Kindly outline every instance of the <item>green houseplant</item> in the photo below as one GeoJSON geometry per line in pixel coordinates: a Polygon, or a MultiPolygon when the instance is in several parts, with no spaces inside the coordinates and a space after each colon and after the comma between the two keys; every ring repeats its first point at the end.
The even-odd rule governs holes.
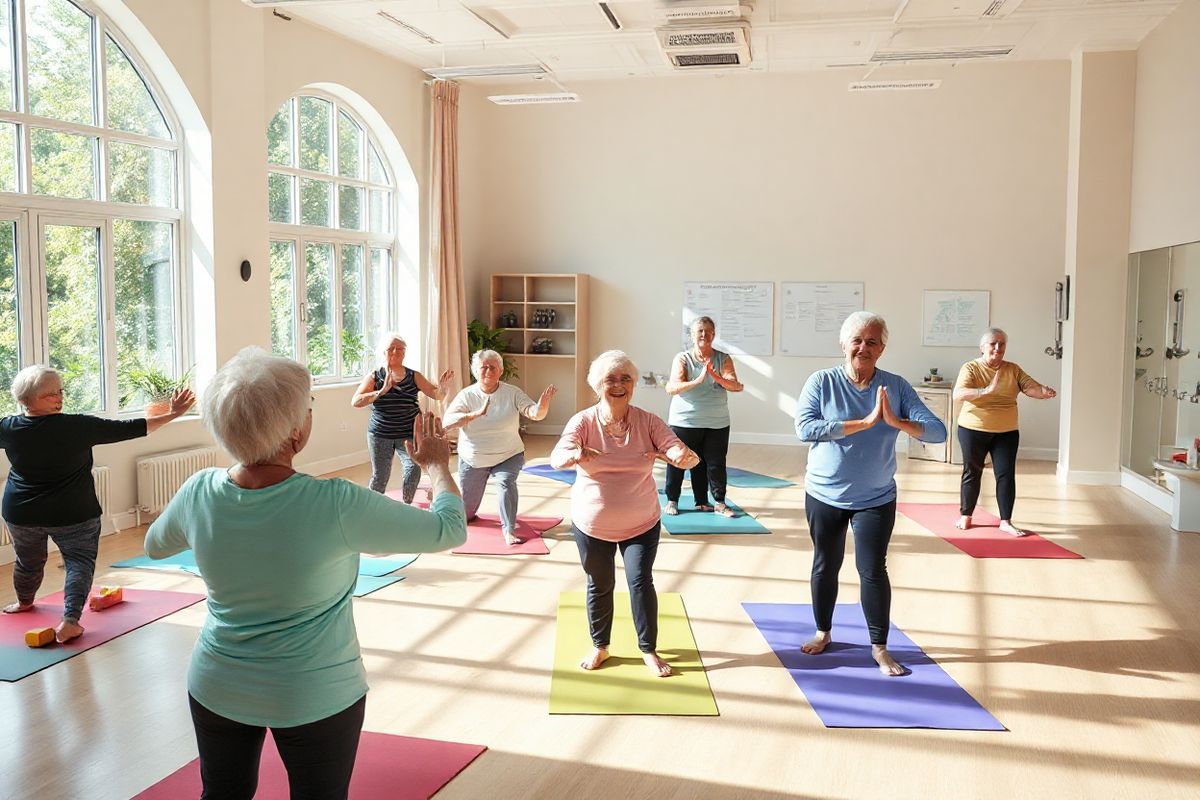
{"type": "Polygon", "coordinates": [[[123,370],[121,374],[122,388],[125,390],[120,399],[121,408],[127,408],[141,401],[145,401],[147,414],[152,416],[163,413],[168,410],[172,395],[177,391],[188,387],[194,368],[190,368],[176,379],[156,365],[136,362],[123,370]]]}
{"type": "Polygon", "coordinates": [[[506,329],[490,327],[479,319],[473,319],[468,323],[467,330],[468,347],[470,356],[481,350],[489,349],[501,353],[504,363],[501,379],[506,381],[519,376],[518,369],[515,363],[504,354],[507,349],[506,329]]]}

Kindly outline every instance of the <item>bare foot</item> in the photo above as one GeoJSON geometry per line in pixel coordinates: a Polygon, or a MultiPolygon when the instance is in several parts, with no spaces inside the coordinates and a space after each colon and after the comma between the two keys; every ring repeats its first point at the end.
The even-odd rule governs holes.
{"type": "Polygon", "coordinates": [[[1000,531],[1011,536],[1018,537],[1024,537],[1029,535],[1029,533],[1012,525],[1009,520],[1002,520],[999,526],[1000,531]]]}
{"type": "Polygon", "coordinates": [[[966,531],[972,527],[972,515],[962,515],[955,524],[955,528],[966,531]]]}
{"type": "Polygon", "coordinates": [[[80,636],[84,631],[83,627],[76,622],[64,619],[55,629],[56,640],[60,643],[66,643],[80,636]]]}
{"type": "Polygon", "coordinates": [[[654,673],[659,677],[669,677],[672,673],[672,668],[654,652],[643,653],[643,659],[645,663],[650,669],[654,673]]]}
{"type": "Polygon", "coordinates": [[[872,656],[876,661],[882,674],[890,677],[907,675],[909,670],[894,660],[886,648],[886,646],[880,645],[872,645],[872,656]]]}
{"type": "Polygon", "coordinates": [[[522,543],[522,540],[515,535],[515,532],[503,531],[503,536],[507,545],[512,546],[518,545],[522,543]]]}
{"type": "Polygon", "coordinates": [[[706,504],[699,504],[695,506],[697,512],[710,512],[714,511],[713,506],[706,504]]]}
{"type": "Polygon", "coordinates": [[[34,607],[34,603],[25,604],[18,602],[11,603],[3,608],[3,613],[10,614],[20,613],[32,610],[34,607]]]}
{"type": "Polygon", "coordinates": [[[594,670],[599,668],[602,663],[608,659],[609,655],[607,648],[595,648],[589,656],[581,660],[579,664],[582,669],[589,670],[594,670]]]}
{"type": "Polygon", "coordinates": [[[676,501],[668,501],[665,507],[665,513],[668,515],[675,516],[679,514],[678,505],[676,501]]]}
{"type": "Polygon", "coordinates": [[[831,634],[827,631],[817,631],[813,639],[803,644],[801,648],[802,652],[812,655],[819,654],[825,650],[831,641],[831,634]]]}
{"type": "Polygon", "coordinates": [[[716,503],[713,511],[717,514],[728,518],[732,518],[737,516],[736,512],[731,509],[724,503],[716,503]]]}

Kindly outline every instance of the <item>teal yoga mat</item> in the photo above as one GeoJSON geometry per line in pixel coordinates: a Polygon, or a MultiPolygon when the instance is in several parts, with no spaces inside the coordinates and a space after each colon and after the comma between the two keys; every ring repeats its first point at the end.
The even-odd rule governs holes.
{"type": "MultiPolygon", "coordinates": [[[[676,516],[662,514],[662,525],[671,535],[767,534],[771,532],[734,503],[726,500],[728,506],[738,513],[737,517],[730,518],[710,512],[699,512],[695,510],[694,500],[689,496],[682,496],[678,504],[680,514],[676,516]]],[[[660,504],[665,510],[666,500],[665,494],[659,493],[660,504]]]]}

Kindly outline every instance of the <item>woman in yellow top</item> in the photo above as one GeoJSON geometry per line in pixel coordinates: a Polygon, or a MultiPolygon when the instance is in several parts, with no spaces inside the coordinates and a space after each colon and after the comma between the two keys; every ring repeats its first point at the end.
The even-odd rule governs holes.
{"type": "Polygon", "coordinates": [[[1000,531],[1015,536],[1024,536],[1027,532],[1013,526],[1011,519],[1015,498],[1015,469],[1019,440],[1017,398],[1022,393],[1036,399],[1049,399],[1056,396],[1055,390],[1036,381],[1014,363],[1003,361],[1008,337],[1002,329],[990,328],[982,336],[980,342],[981,357],[964,364],[955,383],[953,399],[962,403],[958,418],[958,437],[963,457],[959,528],[965,530],[971,527],[973,514],[979,495],[985,458],[991,454],[996,483],[996,494],[1001,518],[1000,531]]]}

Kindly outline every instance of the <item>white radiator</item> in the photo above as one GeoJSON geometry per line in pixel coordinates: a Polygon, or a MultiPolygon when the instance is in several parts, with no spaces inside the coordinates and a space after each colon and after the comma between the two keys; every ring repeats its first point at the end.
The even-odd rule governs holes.
{"type": "Polygon", "coordinates": [[[200,470],[215,466],[216,449],[204,447],[154,454],[138,459],[136,463],[137,479],[137,524],[141,525],[140,518],[141,513],[157,514],[161,512],[176,492],[188,478],[200,470]]]}
{"type": "Polygon", "coordinates": [[[101,508],[102,531],[106,530],[104,522],[109,522],[109,527],[111,524],[109,514],[110,504],[109,485],[110,469],[105,466],[92,468],[92,475],[97,499],[101,508]]]}

